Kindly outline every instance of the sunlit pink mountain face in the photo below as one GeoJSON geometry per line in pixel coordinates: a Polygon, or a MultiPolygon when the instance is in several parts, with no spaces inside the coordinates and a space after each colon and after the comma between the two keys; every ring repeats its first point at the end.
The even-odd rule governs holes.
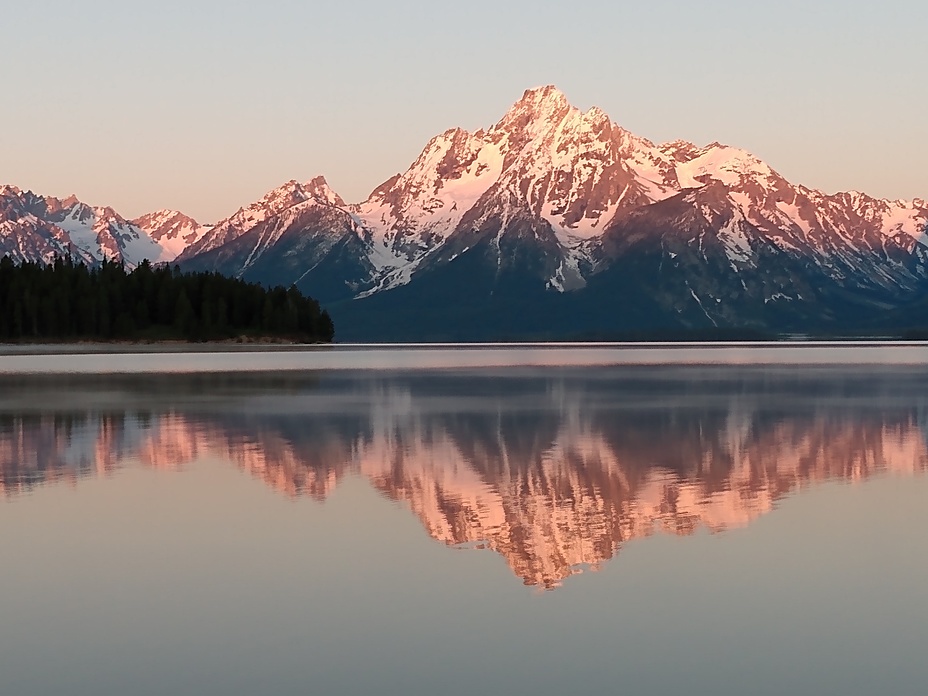
{"type": "MultiPolygon", "coordinates": [[[[554,86],[528,89],[496,123],[472,132],[454,127],[430,139],[414,162],[375,188],[365,201],[348,203],[319,175],[306,181],[290,180],[213,225],[204,225],[177,211],[162,210],[128,221],[111,208],[40,195],[8,185],[0,187],[0,252],[19,260],[48,260],[67,253],[93,264],[106,257],[133,266],[144,260],[176,263],[188,270],[214,271],[269,285],[295,286],[331,307],[340,340],[496,340],[515,337],[571,337],[648,330],[739,328],[779,332],[899,330],[924,319],[928,282],[928,204],[924,199],[889,200],[856,191],[828,193],[788,180],[772,166],[745,150],[717,142],[701,145],[680,140],[659,144],[628,131],[599,108],[578,109],[554,86]]],[[[363,167],[364,153],[351,153],[363,167]]]]}

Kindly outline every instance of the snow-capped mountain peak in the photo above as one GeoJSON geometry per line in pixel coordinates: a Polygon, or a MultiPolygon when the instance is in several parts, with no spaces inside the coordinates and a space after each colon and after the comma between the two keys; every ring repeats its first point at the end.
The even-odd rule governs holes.
{"type": "Polygon", "coordinates": [[[324,176],[319,175],[302,185],[309,198],[319,203],[333,206],[344,207],[346,203],[329,185],[324,176]]]}
{"type": "Polygon", "coordinates": [[[773,178],[780,178],[767,164],[745,150],[716,143],[713,143],[703,148],[688,151],[686,158],[676,164],[677,179],[681,188],[693,188],[701,186],[710,178],[731,187],[743,185],[746,181],[753,181],[765,185],[773,178]]]}
{"type": "Polygon", "coordinates": [[[164,249],[140,228],[125,219],[109,206],[92,207],[72,196],[61,201],[46,197],[47,219],[66,231],[73,245],[82,250],[98,261],[105,259],[120,261],[131,267],[145,260],[156,262],[164,260],[164,249]]]}
{"type": "Polygon", "coordinates": [[[187,247],[180,256],[181,260],[218,248],[240,237],[270,219],[298,206],[305,204],[332,207],[342,207],[346,204],[330,187],[323,176],[318,176],[305,183],[292,179],[269,191],[259,200],[238,210],[235,214],[221,221],[207,230],[195,241],[187,247]]]}
{"type": "Polygon", "coordinates": [[[192,218],[177,210],[163,209],[146,214],[133,220],[132,223],[147,233],[149,237],[162,247],[161,261],[172,261],[188,247],[198,241],[210,230],[211,226],[202,225],[192,218]]]}
{"type": "Polygon", "coordinates": [[[367,201],[352,208],[360,221],[369,231],[373,243],[394,257],[392,266],[412,262],[444,240],[455,228],[463,216],[498,178],[502,168],[502,155],[498,146],[487,139],[484,133],[472,134],[457,127],[432,138],[407,171],[390,179],[372,193],[367,201]]]}
{"type": "Polygon", "coordinates": [[[2,244],[0,253],[9,253],[16,259],[49,261],[58,256],[71,256],[92,264],[105,259],[122,263],[131,268],[146,260],[153,262],[170,261],[175,257],[181,242],[172,241],[168,233],[163,240],[156,240],[144,226],[135,221],[129,221],[109,206],[92,206],[83,202],[73,194],[63,199],[39,195],[7,185],[0,188],[0,199],[6,201],[6,210],[0,213],[2,244]]]}
{"type": "Polygon", "coordinates": [[[367,201],[353,208],[361,224],[370,231],[380,267],[393,276],[383,288],[410,278],[410,272],[394,273],[395,269],[406,267],[411,272],[462,225],[482,224],[490,220],[514,220],[528,215],[542,218],[566,249],[600,233],[620,208],[653,202],[676,192],[672,161],[645,139],[637,137],[612,122],[602,109],[595,107],[583,112],[572,106],[561,91],[550,85],[527,90],[494,127],[472,133],[455,127],[432,139],[407,171],[392,178],[374,191],[367,201]]]}
{"type": "Polygon", "coordinates": [[[525,90],[521,99],[514,103],[500,121],[494,126],[492,130],[510,133],[522,133],[530,137],[557,126],[568,114],[580,114],[579,110],[572,106],[562,92],[552,85],[525,90]]]}

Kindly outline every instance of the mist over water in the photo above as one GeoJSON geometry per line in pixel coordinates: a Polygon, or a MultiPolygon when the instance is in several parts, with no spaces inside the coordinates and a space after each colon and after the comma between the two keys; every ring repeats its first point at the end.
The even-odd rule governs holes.
{"type": "Polygon", "coordinates": [[[559,693],[581,687],[634,692],[741,693],[915,693],[928,686],[920,650],[928,636],[928,594],[920,536],[928,519],[928,372],[916,365],[870,367],[831,365],[604,365],[204,374],[8,375],[0,376],[0,524],[4,530],[0,621],[17,629],[0,635],[0,692],[14,694],[67,693],[559,693]]]}

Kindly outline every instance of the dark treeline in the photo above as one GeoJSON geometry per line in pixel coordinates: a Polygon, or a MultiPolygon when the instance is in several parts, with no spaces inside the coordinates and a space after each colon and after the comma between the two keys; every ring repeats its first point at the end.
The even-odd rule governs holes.
{"type": "Polygon", "coordinates": [[[120,264],[105,262],[93,268],[64,258],[51,264],[29,263],[16,264],[8,257],[0,258],[0,340],[186,340],[193,341],[229,339],[244,336],[251,338],[271,337],[310,342],[331,342],[334,330],[330,317],[315,300],[305,297],[295,288],[267,288],[214,273],[183,273],[175,267],[157,266],[145,262],[129,272],[120,264]]]}

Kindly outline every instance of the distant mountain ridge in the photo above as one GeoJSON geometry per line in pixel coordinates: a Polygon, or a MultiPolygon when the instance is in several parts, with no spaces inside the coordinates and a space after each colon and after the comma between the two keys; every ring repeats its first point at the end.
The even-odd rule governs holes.
{"type": "Polygon", "coordinates": [[[208,229],[180,212],[164,210],[151,213],[134,220],[127,220],[110,207],[91,206],[72,196],[62,199],[40,195],[9,185],[1,185],[0,190],[0,255],[8,255],[16,261],[51,261],[57,256],[72,256],[88,263],[97,263],[105,258],[134,267],[144,259],[157,263],[173,261],[181,251],[201,237],[208,229]]]}
{"type": "Polygon", "coordinates": [[[136,218],[130,222],[146,233],[162,248],[162,261],[171,261],[192,245],[197,243],[213,227],[202,225],[192,218],[179,211],[163,209],[136,218]]]}
{"type": "Polygon", "coordinates": [[[133,263],[143,243],[120,242],[135,229],[158,248],[161,260],[174,260],[185,268],[217,271],[264,283],[296,286],[330,306],[342,340],[467,339],[607,335],[624,331],[737,326],[782,331],[872,323],[928,295],[928,204],[924,200],[890,201],[855,192],[830,195],[790,182],[751,153],[717,143],[702,147],[682,141],[658,145],[625,130],[596,107],[580,112],[555,87],[529,89],[493,127],[472,133],[455,127],[433,138],[407,170],[388,179],[362,203],[349,205],[319,176],[305,183],[290,181],[210,228],[190,223],[172,236],[145,216],[109,233],[111,216],[95,212],[94,236],[69,221],[59,233],[55,216],[19,220],[23,241],[3,245],[22,256],[59,249],[68,234],[82,242],[73,246],[94,257],[111,248],[133,263]]]}

